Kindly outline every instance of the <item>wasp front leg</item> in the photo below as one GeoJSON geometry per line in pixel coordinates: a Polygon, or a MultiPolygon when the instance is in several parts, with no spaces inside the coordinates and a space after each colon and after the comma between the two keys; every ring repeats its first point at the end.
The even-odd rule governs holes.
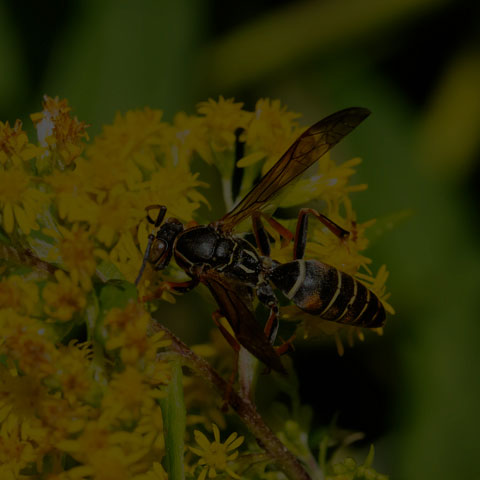
{"type": "Polygon", "coordinates": [[[158,288],[151,294],[142,298],[144,302],[160,299],[164,291],[173,291],[181,294],[189,292],[199,284],[199,279],[194,278],[183,282],[173,282],[169,281],[163,282],[161,286],[158,288]]]}
{"type": "Polygon", "coordinates": [[[313,215],[335,235],[342,240],[347,238],[350,234],[349,232],[338,225],[324,215],[311,208],[304,208],[300,210],[297,222],[294,244],[294,254],[293,256],[294,260],[303,258],[305,251],[307,241],[308,223],[308,215],[313,215]]]}

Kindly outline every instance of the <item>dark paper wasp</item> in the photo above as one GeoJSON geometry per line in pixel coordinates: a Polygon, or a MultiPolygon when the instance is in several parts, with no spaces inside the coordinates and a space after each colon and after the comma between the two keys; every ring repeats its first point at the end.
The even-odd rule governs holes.
{"type": "MultiPolygon", "coordinates": [[[[146,209],[160,209],[156,220],[147,213],[147,218],[157,232],[150,234],[141,269],[136,281],[138,283],[148,262],[157,270],[163,270],[173,258],[191,279],[184,282],[168,282],[168,288],[184,293],[201,283],[207,286],[220,308],[213,316],[223,334],[238,354],[241,345],[270,368],[280,372],[284,371],[279,355],[279,348],[273,347],[278,328],[279,306],[272,285],[302,310],[320,318],[344,324],[370,328],[381,327],[385,320],[385,310],[377,296],[365,286],[351,276],[317,260],[303,258],[307,240],[307,223],[309,215],[313,215],[338,237],[345,238],[350,234],[323,215],[312,209],[302,209],[298,218],[293,250],[293,260],[282,264],[270,258],[269,239],[261,220],[262,210],[278,192],[302,173],[363,121],[370,113],[366,108],[348,108],[332,114],[310,127],[297,139],[251,191],[229,212],[219,220],[210,224],[187,227],[175,218],[169,218],[164,222],[167,207],[154,204],[146,209]],[[250,216],[257,247],[233,233],[234,227],[250,216]],[[253,306],[254,294],[271,312],[263,330],[254,315],[253,306]],[[224,315],[235,334],[235,339],[218,321],[224,315]]],[[[293,235],[271,217],[264,217],[282,235],[292,240],[293,235]]]]}

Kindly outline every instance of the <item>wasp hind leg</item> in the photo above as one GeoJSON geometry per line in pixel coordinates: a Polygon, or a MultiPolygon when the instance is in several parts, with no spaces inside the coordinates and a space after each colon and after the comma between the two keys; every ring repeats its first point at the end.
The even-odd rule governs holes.
{"type": "Polygon", "coordinates": [[[351,234],[349,232],[338,225],[324,215],[311,208],[304,208],[300,210],[297,222],[294,244],[294,260],[303,258],[305,251],[307,241],[308,221],[308,215],[313,215],[335,235],[341,239],[345,239],[351,234]]]}
{"type": "Polygon", "coordinates": [[[267,338],[272,346],[274,343],[277,335],[279,324],[279,312],[278,301],[274,293],[272,288],[268,282],[263,282],[256,286],[256,294],[259,301],[270,309],[270,314],[265,326],[264,331],[267,338]]]}
{"type": "MultiPolygon", "coordinates": [[[[267,282],[257,287],[257,296],[261,302],[270,308],[270,314],[264,329],[265,334],[270,343],[273,345],[277,336],[279,325],[279,312],[278,301],[271,287],[267,282]]],[[[280,356],[294,350],[292,343],[295,337],[294,333],[287,341],[283,341],[279,346],[274,347],[276,351],[280,356]]]]}

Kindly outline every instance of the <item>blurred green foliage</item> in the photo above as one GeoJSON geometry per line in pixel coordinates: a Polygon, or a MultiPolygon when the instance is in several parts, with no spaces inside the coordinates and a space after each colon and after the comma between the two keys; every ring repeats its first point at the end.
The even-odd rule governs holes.
{"type": "MultiPolygon", "coordinates": [[[[480,9],[477,3],[436,0],[408,0],[246,1],[234,4],[210,0],[67,2],[15,2],[11,0],[0,3],[0,119],[13,122],[18,116],[31,131],[28,113],[40,110],[42,94],[65,96],[79,118],[90,124],[93,135],[119,111],[147,106],[163,109],[168,120],[179,110],[192,112],[196,103],[209,97],[232,96],[252,107],[258,97],[279,98],[293,110],[303,113],[306,126],[340,108],[357,105],[370,108],[374,113],[363,127],[348,137],[332,154],[341,160],[357,154],[365,160],[359,170],[359,180],[371,186],[357,197],[356,208],[361,220],[377,216],[381,233],[373,242],[370,255],[379,265],[386,262],[391,272],[389,287],[397,314],[388,322],[383,339],[368,336],[365,343],[347,351],[340,360],[329,345],[300,345],[299,363],[303,357],[301,381],[315,376],[315,368],[330,369],[331,384],[318,391],[304,389],[305,399],[316,410],[336,408],[322,400],[324,391],[340,391],[346,399],[332,393],[343,428],[362,428],[376,444],[377,470],[391,473],[391,479],[480,478],[480,469],[477,457],[480,406],[478,283],[480,256],[478,237],[480,122],[480,63],[478,29],[480,9]],[[376,419],[371,429],[361,418],[376,419]],[[413,213],[396,223],[406,209],[413,213]]],[[[181,319],[197,311],[193,305],[198,298],[194,295],[167,310],[181,319]]]]}

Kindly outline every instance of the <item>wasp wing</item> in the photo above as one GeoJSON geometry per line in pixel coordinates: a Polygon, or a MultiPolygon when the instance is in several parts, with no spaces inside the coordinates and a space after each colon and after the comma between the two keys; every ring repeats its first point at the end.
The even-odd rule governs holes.
{"type": "Polygon", "coordinates": [[[232,280],[213,270],[210,270],[200,275],[200,281],[208,287],[218,304],[220,313],[227,319],[235,334],[237,341],[251,353],[260,360],[267,366],[276,371],[285,374],[285,370],[281,362],[278,354],[267,338],[263,330],[257,321],[253,313],[250,303],[251,293],[246,286],[232,280]]]}
{"type": "Polygon", "coordinates": [[[289,148],[285,153],[261,179],[257,185],[227,214],[218,221],[224,231],[232,230],[234,226],[249,216],[265,207],[274,196],[287,184],[300,175],[316,161],[326,153],[357,126],[371,113],[368,109],[357,107],[351,107],[337,112],[319,121],[304,132],[289,148]]]}

